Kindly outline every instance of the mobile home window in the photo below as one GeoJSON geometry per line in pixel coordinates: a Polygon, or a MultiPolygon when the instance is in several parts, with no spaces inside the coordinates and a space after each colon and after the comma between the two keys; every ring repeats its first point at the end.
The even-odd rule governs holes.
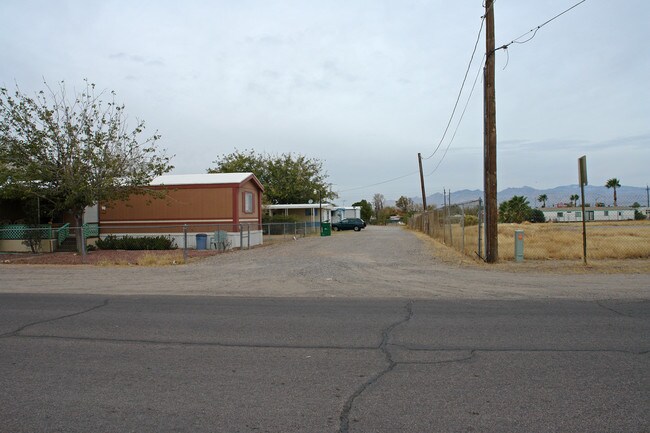
{"type": "Polygon", "coordinates": [[[253,193],[251,192],[244,192],[244,213],[253,213],[254,211],[253,193]]]}
{"type": "Polygon", "coordinates": [[[563,212],[557,212],[557,216],[558,218],[562,218],[563,216],[563,212]]]}
{"type": "Polygon", "coordinates": [[[609,216],[609,211],[604,211],[604,216],[609,216]]]}

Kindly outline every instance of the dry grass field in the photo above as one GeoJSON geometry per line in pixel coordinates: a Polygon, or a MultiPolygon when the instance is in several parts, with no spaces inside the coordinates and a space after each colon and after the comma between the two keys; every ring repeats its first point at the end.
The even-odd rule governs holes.
{"type": "MultiPolygon", "coordinates": [[[[514,230],[524,230],[524,256],[526,260],[581,260],[583,256],[582,223],[543,223],[539,224],[523,223],[521,224],[498,224],[499,259],[506,261],[514,260],[514,230]]],[[[613,221],[611,222],[591,222],[587,224],[587,259],[592,260],[607,260],[650,259],[650,221],[613,221]]],[[[453,226],[450,233],[448,227],[443,236],[437,236],[436,239],[470,256],[475,256],[478,249],[478,226],[465,227],[464,236],[460,226],[453,226]]]]}
{"type": "MultiPolygon", "coordinates": [[[[583,257],[582,223],[557,223],[529,224],[499,224],[499,255],[502,260],[514,260],[514,230],[524,230],[524,258],[533,260],[552,259],[578,260],[583,257]]],[[[650,221],[622,221],[620,222],[592,222],[587,224],[587,257],[592,260],[611,259],[650,259],[650,221]]]]}

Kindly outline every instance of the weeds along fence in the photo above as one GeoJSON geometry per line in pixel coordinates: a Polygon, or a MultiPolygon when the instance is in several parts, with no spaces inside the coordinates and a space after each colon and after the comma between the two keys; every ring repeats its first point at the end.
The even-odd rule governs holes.
{"type": "Polygon", "coordinates": [[[441,242],[467,255],[483,258],[485,249],[484,242],[483,203],[482,198],[471,201],[447,205],[439,208],[415,215],[409,219],[409,228],[420,231],[441,242]]]}

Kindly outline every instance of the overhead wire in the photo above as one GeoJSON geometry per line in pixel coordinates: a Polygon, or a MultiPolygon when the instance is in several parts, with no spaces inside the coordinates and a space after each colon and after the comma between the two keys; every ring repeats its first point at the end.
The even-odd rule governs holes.
{"type": "Polygon", "coordinates": [[[466,70],[453,108],[448,122],[441,138],[433,152],[428,156],[421,159],[427,160],[433,157],[437,152],[442,144],[444,140],[455,115],[468,75],[479,43],[485,21],[485,15],[481,17],[481,21],[475,44],[466,70]]]}
{"type": "Polygon", "coordinates": [[[460,117],[457,123],[453,134],[441,158],[437,164],[431,172],[426,175],[429,176],[435,173],[443,161],[450,147],[454,140],[464,116],[474,91],[484,64],[485,55],[478,69],[471,89],[467,99],[460,117]]]}
{"type": "MultiPolygon", "coordinates": [[[[448,122],[442,137],[435,150],[427,157],[421,159],[426,160],[432,158],[436,153],[442,144],[452,122],[466,82],[480,40],[485,20],[485,15],[481,17],[481,22],[474,47],[466,70],[464,76],[457,98],[448,122]]],[[[398,177],[363,186],[345,189],[338,191],[339,193],[358,190],[388,183],[408,177],[419,173],[419,171],[415,171],[398,177]]],[[[496,0],[494,0],[491,6],[492,8],[496,0]]],[[[464,114],[467,107],[463,111],[464,114]]],[[[456,130],[457,132],[458,127],[457,125],[456,130]]],[[[455,137],[456,132],[454,132],[455,137]]]]}
{"type": "MultiPolygon", "coordinates": [[[[501,46],[494,50],[503,49],[507,51],[507,47],[515,43],[523,44],[533,39],[539,30],[548,24],[586,1],[587,0],[582,0],[558,14],[541,24],[516,38],[509,43],[501,46]],[[523,41],[519,40],[530,33],[534,33],[531,37],[523,41]]],[[[426,176],[429,176],[436,172],[438,168],[443,161],[455,137],[467,108],[480,74],[481,68],[479,68],[470,92],[462,112],[451,139],[446,147],[442,157],[432,171],[426,176]]],[[[434,153],[436,153],[442,142],[442,139],[434,153]]],[[[507,66],[509,61],[509,55],[508,57],[504,70],[507,66]]],[[[447,128],[443,134],[443,139],[447,132],[447,128]]],[[[453,111],[455,111],[458,100],[457,101],[453,111]]],[[[429,159],[433,154],[431,156],[424,159],[429,159]]],[[[484,64],[481,61],[481,66],[484,64]]],[[[492,6],[495,5],[493,1],[492,6]]],[[[481,30],[482,28],[483,22],[481,25],[481,30]]],[[[463,83],[464,86],[465,79],[463,83]]],[[[473,58],[474,53],[472,55],[473,58]]],[[[449,124],[447,126],[448,129],[449,124]]]]}
{"type": "MultiPolygon", "coordinates": [[[[454,118],[461,97],[463,92],[466,81],[474,59],[483,29],[485,21],[485,15],[482,16],[477,36],[467,68],[464,75],[462,83],[448,122],[441,138],[434,151],[428,156],[421,159],[426,160],[431,158],[436,154],[443,142],[454,118]]],[[[390,179],[358,187],[350,188],[338,191],[339,193],[358,190],[388,183],[408,177],[419,173],[419,171],[415,171],[410,173],[390,179]]],[[[468,105],[470,99],[474,90],[478,78],[478,74],[474,81],[471,91],[460,118],[457,124],[450,142],[446,148],[442,158],[436,166],[435,171],[443,160],[457,132],[468,105]]],[[[497,1],[494,0],[489,8],[492,8],[497,1]]]]}
{"type": "Polygon", "coordinates": [[[506,44],[502,45],[495,49],[495,51],[502,49],[507,49],[510,45],[515,44],[524,44],[528,42],[534,38],[540,29],[561,16],[567,13],[581,4],[588,0],[582,0],[577,3],[563,11],[534,28],[524,33],[510,42],[506,44]],[[534,33],[529,38],[523,41],[519,40],[531,33],[534,33]]]}
{"type": "Polygon", "coordinates": [[[383,181],[371,184],[358,187],[351,188],[337,191],[339,193],[358,190],[361,189],[369,188],[375,186],[380,185],[402,179],[419,173],[419,171],[415,171],[398,177],[383,181]]]}

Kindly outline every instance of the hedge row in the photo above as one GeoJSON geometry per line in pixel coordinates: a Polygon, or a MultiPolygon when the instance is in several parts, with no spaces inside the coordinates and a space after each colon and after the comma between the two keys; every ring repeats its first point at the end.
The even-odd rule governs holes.
{"type": "Polygon", "coordinates": [[[99,249],[108,250],[169,250],[178,248],[173,238],[160,235],[161,236],[149,237],[131,237],[127,235],[120,237],[109,235],[106,238],[97,240],[96,244],[99,249]]]}

